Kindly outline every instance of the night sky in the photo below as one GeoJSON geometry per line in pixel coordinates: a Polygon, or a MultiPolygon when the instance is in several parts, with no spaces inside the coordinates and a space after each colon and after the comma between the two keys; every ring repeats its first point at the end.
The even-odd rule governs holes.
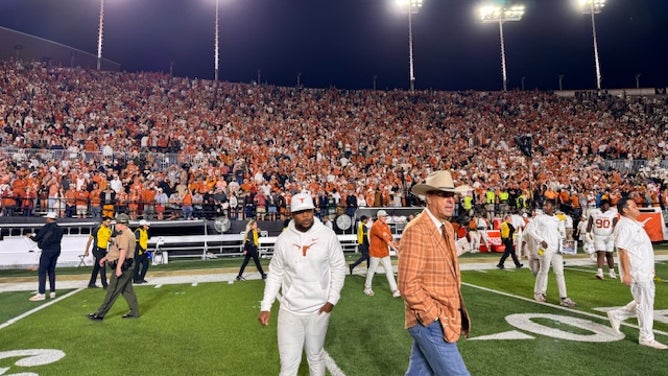
{"type": "MultiPolygon", "coordinates": [[[[220,80],[248,83],[257,79],[257,70],[261,69],[261,81],[276,85],[296,85],[298,72],[305,87],[372,88],[375,74],[378,89],[408,88],[408,16],[395,11],[392,0],[220,0],[220,80]]],[[[215,0],[105,0],[104,57],[120,63],[127,72],[140,70],[169,72],[170,60],[174,61],[174,75],[212,79],[214,75],[214,38],[215,0]]],[[[461,90],[499,90],[502,86],[498,24],[483,24],[477,20],[475,10],[478,0],[424,0],[424,5],[413,18],[416,89],[461,90]]],[[[558,75],[563,74],[563,89],[595,89],[595,73],[591,17],[578,11],[571,0],[525,0],[526,12],[522,21],[504,24],[509,89],[520,88],[524,76],[526,89],[558,89],[558,75]]],[[[606,7],[596,17],[603,88],[628,88],[636,86],[635,75],[641,73],[640,87],[668,87],[668,0],[608,0],[606,7]]],[[[0,0],[0,25],[55,41],[96,54],[100,0],[0,0]]]]}

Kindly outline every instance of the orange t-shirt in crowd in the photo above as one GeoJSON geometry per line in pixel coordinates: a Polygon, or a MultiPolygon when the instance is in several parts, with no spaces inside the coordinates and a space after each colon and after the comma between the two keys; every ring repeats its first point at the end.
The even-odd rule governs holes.
{"type": "Polygon", "coordinates": [[[80,190],[75,192],[75,204],[80,206],[87,205],[88,203],[89,194],[88,192],[83,190],[80,190]]]}
{"type": "Polygon", "coordinates": [[[187,193],[183,196],[182,201],[183,206],[192,206],[192,195],[189,193],[187,193]]]}
{"type": "Polygon", "coordinates": [[[94,189],[96,190],[91,191],[89,195],[90,203],[92,207],[99,207],[101,204],[101,199],[100,194],[101,196],[101,191],[98,189],[94,189]]]}

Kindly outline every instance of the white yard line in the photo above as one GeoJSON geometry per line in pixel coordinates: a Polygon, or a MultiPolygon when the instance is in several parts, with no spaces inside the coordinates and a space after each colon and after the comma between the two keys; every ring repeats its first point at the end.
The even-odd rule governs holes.
{"type": "MultiPolygon", "coordinates": [[[[609,322],[607,315],[604,316],[591,313],[570,308],[564,307],[559,305],[548,303],[541,303],[537,302],[533,299],[504,292],[480,286],[462,282],[462,285],[478,289],[500,295],[536,304],[547,306],[556,309],[558,309],[572,313],[574,313],[593,318],[609,322]]],[[[661,331],[654,328],[653,332],[664,336],[668,336],[668,332],[661,331]]],[[[635,329],[640,329],[637,325],[630,324],[623,322],[620,324],[635,329]]]]}
{"type": "Polygon", "coordinates": [[[326,351],[324,351],[324,355],[326,368],[330,373],[333,376],[345,376],[345,373],[339,368],[335,362],[331,357],[326,351]]]}
{"type": "MultiPolygon", "coordinates": [[[[592,274],[593,275],[595,275],[596,271],[592,269],[586,269],[571,267],[565,266],[564,269],[566,269],[570,271],[574,271],[592,274]]],[[[607,266],[606,267],[607,269],[607,266]]]]}
{"type": "Polygon", "coordinates": [[[54,304],[59,301],[79,292],[85,289],[84,288],[80,288],[66,294],[56,298],[57,299],[49,299],[49,302],[42,304],[35,308],[9,320],[7,322],[0,324],[0,330],[11,325],[16,322],[20,321],[20,320],[33,314],[54,304]]]}

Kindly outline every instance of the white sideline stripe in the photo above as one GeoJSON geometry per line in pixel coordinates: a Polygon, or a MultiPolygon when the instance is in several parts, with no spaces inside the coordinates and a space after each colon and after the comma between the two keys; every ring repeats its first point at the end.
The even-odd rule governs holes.
{"type": "Polygon", "coordinates": [[[585,269],[570,267],[563,268],[572,271],[582,272],[584,273],[595,274],[595,270],[591,269],[585,269]]]}
{"type": "Polygon", "coordinates": [[[331,376],[345,376],[345,373],[339,368],[335,362],[331,357],[326,351],[323,351],[326,368],[330,373],[331,376]]]}
{"type": "Polygon", "coordinates": [[[16,322],[52,305],[59,301],[64,299],[85,289],[84,288],[80,288],[66,294],[56,298],[57,299],[49,299],[49,302],[42,304],[37,307],[22,314],[16,317],[10,319],[6,322],[0,325],[0,330],[11,325],[16,322]]]}
{"type": "MultiPolygon", "coordinates": [[[[533,299],[528,298],[521,296],[515,295],[492,289],[480,286],[462,282],[462,285],[478,289],[496,294],[513,298],[533,303],[542,305],[547,306],[569,312],[574,313],[609,322],[607,316],[602,316],[591,313],[570,308],[554,304],[548,303],[541,303],[537,302],[533,299]]],[[[668,332],[665,332],[655,329],[654,328],[653,332],[664,336],[668,336],[668,332]]],[[[638,325],[628,324],[623,322],[620,324],[631,328],[639,329],[638,325]]]]}
{"type": "MultiPolygon", "coordinates": [[[[331,376],[346,376],[344,372],[341,370],[333,359],[323,347],[323,355],[325,363],[326,369],[330,372],[331,376]]],[[[279,292],[277,295],[277,299],[281,299],[281,295],[279,292]]]]}

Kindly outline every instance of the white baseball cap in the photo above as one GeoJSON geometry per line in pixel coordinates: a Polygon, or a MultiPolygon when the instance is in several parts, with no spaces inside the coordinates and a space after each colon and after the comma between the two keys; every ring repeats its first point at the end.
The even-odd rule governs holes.
{"type": "Polygon", "coordinates": [[[384,210],[380,209],[382,210],[378,210],[376,214],[377,217],[387,217],[388,215],[388,213],[384,210]]]}
{"type": "Polygon", "coordinates": [[[306,210],[311,210],[315,208],[312,197],[308,194],[304,193],[300,193],[293,196],[291,200],[291,212],[298,212],[306,210]]]}
{"type": "Polygon", "coordinates": [[[55,219],[59,218],[58,217],[58,216],[56,212],[49,212],[46,214],[46,218],[55,219]]]}
{"type": "Polygon", "coordinates": [[[149,226],[149,223],[145,220],[143,219],[139,221],[139,226],[149,226]]]}

